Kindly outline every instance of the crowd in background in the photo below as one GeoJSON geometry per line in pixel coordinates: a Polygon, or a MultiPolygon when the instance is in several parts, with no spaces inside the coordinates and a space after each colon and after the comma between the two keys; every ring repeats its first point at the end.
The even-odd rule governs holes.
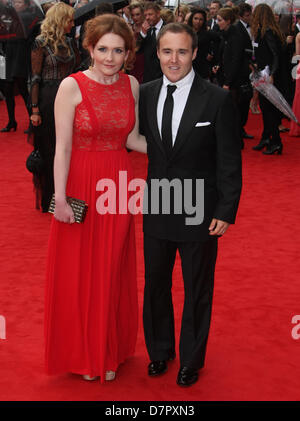
{"type": "MultiPolygon", "coordinates": [[[[240,133],[241,149],[244,145],[244,139],[254,137],[245,132],[249,109],[254,113],[262,113],[263,125],[260,142],[252,149],[261,151],[265,154],[282,153],[280,133],[290,130],[282,124],[283,115],[270,102],[253,90],[249,78],[250,73],[254,68],[262,70],[265,66],[269,66],[272,82],[292,107],[295,97],[295,62],[292,58],[297,54],[296,47],[300,40],[297,35],[300,30],[300,15],[277,15],[268,5],[260,4],[253,9],[248,3],[241,3],[236,7],[232,1],[222,2],[218,0],[213,0],[207,8],[200,8],[194,4],[187,5],[183,3],[172,9],[166,6],[162,0],[156,2],[136,0],[132,0],[129,4],[115,11],[112,3],[101,3],[95,9],[95,14],[116,13],[128,23],[134,32],[136,43],[136,52],[135,57],[125,71],[135,76],[140,84],[162,77],[159,61],[156,52],[156,37],[161,27],[171,22],[187,23],[198,35],[198,50],[193,65],[196,72],[203,78],[231,92],[237,107],[236,117],[240,133]]],[[[0,53],[6,56],[7,69],[6,78],[0,81],[0,88],[6,103],[8,114],[8,125],[0,130],[6,132],[17,129],[14,96],[17,90],[23,97],[30,120],[35,123],[33,134],[35,148],[43,149],[44,160],[48,162],[48,175],[35,175],[35,184],[37,188],[37,207],[46,212],[53,192],[53,182],[52,169],[55,146],[55,135],[53,111],[55,95],[61,80],[73,72],[88,69],[91,63],[89,53],[82,47],[85,24],[74,26],[74,11],[89,3],[88,0],[65,1],[58,17],[48,15],[55,2],[41,0],[46,17],[28,39],[2,42],[0,53]],[[45,143],[45,137],[52,140],[45,143]]],[[[15,8],[27,8],[29,0],[12,0],[15,8]]],[[[294,134],[300,135],[298,128],[294,134]]]]}

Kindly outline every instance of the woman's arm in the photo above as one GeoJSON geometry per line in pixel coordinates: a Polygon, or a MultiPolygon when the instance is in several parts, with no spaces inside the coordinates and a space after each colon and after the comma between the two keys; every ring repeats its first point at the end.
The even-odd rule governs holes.
{"type": "Polygon", "coordinates": [[[130,77],[131,85],[132,92],[135,99],[135,124],[134,128],[130,134],[128,136],[126,145],[129,149],[143,153],[147,153],[147,143],[145,137],[140,134],[139,131],[139,85],[137,81],[133,76],[128,76],[130,77]]]}
{"type": "Polygon", "coordinates": [[[66,77],[61,83],[56,96],[54,108],[56,135],[56,149],[54,163],[55,204],[55,210],[54,217],[61,222],[70,223],[75,222],[73,211],[66,201],[66,187],[69,171],[70,160],[72,148],[73,124],[76,106],[82,100],[79,88],[75,80],[71,77],[66,77]]]}
{"type": "Polygon", "coordinates": [[[270,75],[273,76],[276,71],[278,70],[279,66],[279,59],[280,53],[277,40],[274,34],[269,28],[264,35],[265,41],[272,55],[272,62],[267,64],[269,64],[270,71],[270,75]]]}
{"type": "Polygon", "coordinates": [[[39,106],[38,102],[39,96],[39,84],[41,80],[42,70],[44,58],[43,48],[41,47],[41,43],[36,39],[34,42],[31,53],[31,95],[32,113],[30,118],[33,125],[38,127],[41,123],[41,116],[39,112],[39,106]]]}
{"type": "Polygon", "coordinates": [[[295,41],[295,53],[296,55],[300,55],[300,34],[299,32],[296,36],[295,41]]]}

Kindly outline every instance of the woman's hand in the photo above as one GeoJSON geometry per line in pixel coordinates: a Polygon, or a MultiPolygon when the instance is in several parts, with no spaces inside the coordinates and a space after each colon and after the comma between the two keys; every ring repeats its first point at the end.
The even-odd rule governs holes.
{"type": "Polygon", "coordinates": [[[55,208],[54,215],[55,219],[61,222],[71,224],[75,222],[75,219],[73,211],[71,207],[67,202],[66,200],[62,201],[56,201],[55,204],[55,208]]]}
{"type": "Polygon", "coordinates": [[[31,122],[33,126],[39,126],[42,122],[40,114],[35,114],[37,113],[33,114],[30,117],[31,122]]]}

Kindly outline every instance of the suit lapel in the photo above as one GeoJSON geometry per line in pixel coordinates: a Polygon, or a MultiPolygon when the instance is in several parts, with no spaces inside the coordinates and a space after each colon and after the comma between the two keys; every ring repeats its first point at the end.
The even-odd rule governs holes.
{"type": "Polygon", "coordinates": [[[190,133],[194,128],[199,119],[206,108],[207,102],[209,98],[208,94],[206,92],[206,88],[201,79],[196,73],[187,101],[180,123],[174,145],[172,152],[171,159],[178,152],[184,143],[189,137],[190,133]]]}
{"type": "Polygon", "coordinates": [[[149,99],[147,102],[148,105],[147,114],[149,117],[149,125],[155,140],[163,153],[165,154],[165,150],[163,145],[162,142],[158,127],[157,118],[157,106],[160,92],[163,80],[162,78],[157,81],[157,82],[152,89],[152,93],[149,99]]]}

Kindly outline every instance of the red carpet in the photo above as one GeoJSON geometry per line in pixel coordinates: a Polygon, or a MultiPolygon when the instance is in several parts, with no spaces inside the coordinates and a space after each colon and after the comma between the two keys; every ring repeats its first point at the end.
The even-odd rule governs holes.
{"type": "MultiPolygon", "coordinates": [[[[283,156],[265,156],[251,149],[257,143],[260,132],[261,116],[250,115],[247,131],[255,135],[255,140],[246,140],[243,155],[244,185],[237,222],[220,242],[215,285],[213,317],[208,345],[206,365],[197,384],[188,389],[179,388],[175,382],[179,363],[178,358],[169,365],[168,373],[160,378],[150,379],[146,373],[148,359],[144,343],[141,318],[143,283],[143,270],[141,216],[136,217],[140,319],[139,335],[135,356],[120,367],[115,381],[101,386],[98,382],[85,382],[77,375],[68,375],[49,377],[44,374],[43,322],[45,261],[50,215],[35,211],[31,177],[25,167],[25,160],[32,148],[27,142],[23,132],[28,123],[23,104],[17,97],[17,133],[0,133],[1,172],[0,177],[1,198],[0,203],[0,314],[6,318],[6,339],[0,339],[0,401],[45,401],[115,401],[140,400],[219,401],[264,400],[269,401],[300,400],[300,341],[292,338],[292,317],[300,313],[300,292],[299,273],[300,227],[299,218],[300,192],[299,170],[300,154],[300,139],[283,136],[283,156]]],[[[183,297],[183,290],[179,264],[176,265],[174,280],[174,305],[177,310],[176,327],[178,338],[183,297]]],[[[145,176],[146,157],[135,153],[130,153],[137,177],[145,176]]],[[[7,122],[5,103],[0,101],[0,127],[4,127],[7,122]]]]}

